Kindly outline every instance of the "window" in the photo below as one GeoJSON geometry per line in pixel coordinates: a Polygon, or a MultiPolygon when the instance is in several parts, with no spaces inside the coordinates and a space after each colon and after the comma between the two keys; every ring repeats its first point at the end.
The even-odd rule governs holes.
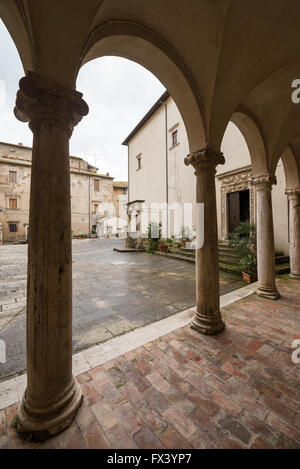
{"type": "Polygon", "coordinates": [[[97,212],[99,207],[99,204],[93,204],[93,212],[97,212]]]}
{"type": "Polygon", "coordinates": [[[174,146],[178,144],[178,132],[176,129],[173,133],[172,131],[172,146],[174,146]]]}
{"type": "Polygon", "coordinates": [[[12,233],[13,233],[17,232],[17,224],[15,223],[10,223],[9,226],[9,232],[12,233]]]}
{"type": "Polygon", "coordinates": [[[15,171],[9,171],[9,182],[12,183],[16,183],[17,181],[17,172],[15,171]]]}
{"type": "Polygon", "coordinates": [[[94,189],[95,191],[99,191],[99,180],[94,180],[94,189]]]}
{"type": "Polygon", "coordinates": [[[137,170],[140,170],[142,166],[141,165],[141,155],[138,155],[137,158],[137,170]]]}
{"type": "Polygon", "coordinates": [[[17,199],[9,199],[9,208],[12,209],[17,209],[17,199]]]}

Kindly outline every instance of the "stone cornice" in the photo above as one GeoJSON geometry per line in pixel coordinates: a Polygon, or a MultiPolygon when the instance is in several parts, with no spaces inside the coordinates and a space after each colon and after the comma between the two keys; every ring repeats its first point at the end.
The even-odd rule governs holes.
{"type": "MultiPolygon", "coordinates": [[[[91,171],[83,170],[79,170],[75,168],[70,168],[70,173],[75,174],[94,177],[94,178],[107,179],[111,180],[115,179],[112,176],[108,176],[103,174],[96,173],[91,171]]],[[[22,166],[31,167],[31,160],[30,162],[25,160],[14,160],[6,158],[0,157],[0,165],[5,165],[22,166]]]]}
{"type": "Polygon", "coordinates": [[[34,72],[28,72],[28,74],[20,80],[19,84],[20,88],[17,93],[16,104],[14,111],[16,118],[23,122],[30,122],[31,130],[34,126],[43,124],[59,127],[69,131],[71,135],[73,129],[82,118],[84,116],[88,114],[88,106],[82,98],[82,93],[62,87],[45,79],[34,72]]]}
{"type": "Polygon", "coordinates": [[[229,177],[241,174],[245,174],[245,173],[249,174],[249,178],[251,176],[252,170],[252,166],[250,165],[248,165],[243,167],[231,170],[221,173],[217,174],[216,177],[218,179],[221,181],[226,178],[229,177]]]}

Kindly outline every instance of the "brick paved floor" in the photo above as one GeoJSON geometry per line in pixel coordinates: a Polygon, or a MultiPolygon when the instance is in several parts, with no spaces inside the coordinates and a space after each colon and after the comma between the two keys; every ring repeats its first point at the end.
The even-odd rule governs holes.
{"type": "Polygon", "coordinates": [[[188,326],[177,330],[77,377],[85,395],[83,404],[69,429],[41,444],[19,439],[14,426],[17,404],[0,411],[0,448],[182,448],[300,448],[300,393],[299,386],[300,364],[294,364],[291,359],[293,339],[300,338],[300,294],[298,281],[281,279],[278,286],[283,296],[275,303],[252,295],[221,310],[227,326],[224,332],[216,336],[204,337],[191,330],[188,326]]]}
{"type": "MultiPolygon", "coordinates": [[[[113,337],[164,318],[195,305],[195,265],[144,253],[120,253],[113,251],[113,247],[124,245],[124,240],[113,239],[73,240],[73,347],[75,352],[105,341],[113,337]]],[[[7,363],[0,365],[0,381],[25,370],[25,302],[27,245],[0,246],[0,339],[5,340],[7,348],[7,363]]],[[[239,277],[222,272],[220,280],[221,295],[239,288],[245,284],[239,277]]]]}

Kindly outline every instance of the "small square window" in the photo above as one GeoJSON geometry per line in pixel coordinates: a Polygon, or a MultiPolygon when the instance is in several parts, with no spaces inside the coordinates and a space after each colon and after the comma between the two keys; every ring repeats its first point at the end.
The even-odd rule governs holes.
{"type": "Polygon", "coordinates": [[[172,131],[172,146],[173,146],[177,145],[178,141],[178,132],[176,129],[173,133],[172,131]]]}
{"type": "Polygon", "coordinates": [[[99,180],[94,180],[94,189],[95,191],[99,191],[99,180]]]}
{"type": "Polygon", "coordinates": [[[97,212],[99,207],[99,204],[93,204],[93,212],[97,212]]]}
{"type": "Polygon", "coordinates": [[[17,181],[17,172],[15,171],[9,171],[9,182],[12,183],[16,183],[17,181]]]}
{"type": "Polygon", "coordinates": [[[12,209],[17,209],[17,199],[9,199],[9,208],[12,209]]]}
{"type": "Polygon", "coordinates": [[[12,233],[13,233],[17,232],[17,224],[15,223],[10,223],[9,226],[9,232],[12,233]]]}

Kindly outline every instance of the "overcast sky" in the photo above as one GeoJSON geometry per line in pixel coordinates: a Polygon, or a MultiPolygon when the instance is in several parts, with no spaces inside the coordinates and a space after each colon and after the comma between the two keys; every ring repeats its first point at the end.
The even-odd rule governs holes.
{"type": "MultiPolygon", "coordinates": [[[[105,173],[109,172],[117,180],[127,180],[127,148],[120,144],[164,91],[164,87],[150,72],[133,62],[117,57],[104,57],[86,64],[80,71],[77,82],[77,88],[83,95],[90,108],[89,115],[84,118],[74,130],[70,143],[70,153],[84,158],[99,168],[99,172],[105,173]]],[[[32,134],[27,125],[18,121],[14,116],[13,111],[16,93],[18,89],[18,82],[24,73],[17,51],[11,38],[0,19],[0,141],[15,143],[21,142],[25,145],[32,146],[32,134]]]]}

